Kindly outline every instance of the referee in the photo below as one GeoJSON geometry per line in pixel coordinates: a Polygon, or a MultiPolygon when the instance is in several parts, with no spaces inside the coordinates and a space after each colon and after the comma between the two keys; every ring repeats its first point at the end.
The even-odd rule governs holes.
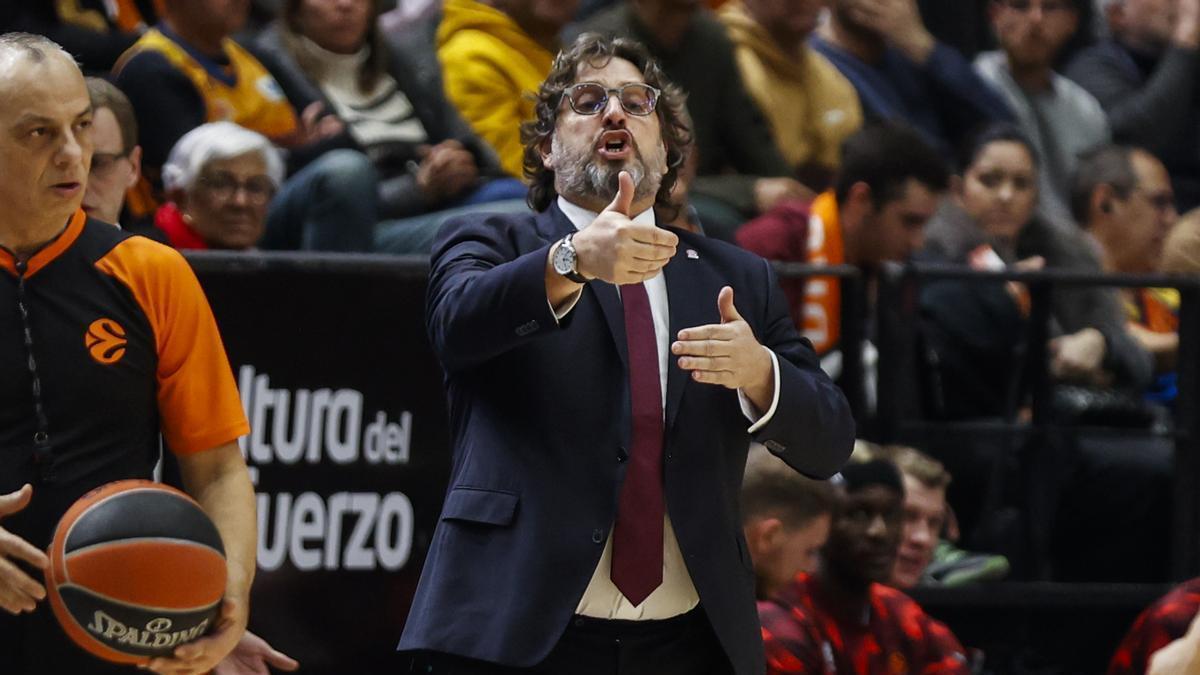
{"type": "Polygon", "coordinates": [[[209,305],[187,263],[174,250],[89,218],[80,210],[92,154],[92,111],[84,79],[73,59],[51,40],[30,34],[0,34],[0,519],[0,625],[0,671],[19,674],[140,672],[101,662],[69,642],[51,615],[40,579],[48,563],[44,554],[59,516],[82,494],[114,479],[149,478],[158,454],[160,434],[178,460],[186,489],[210,515],[222,535],[228,562],[228,583],[221,617],[213,633],[149,664],[153,671],[178,675],[209,672],[237,643],[247,626],[249,588],[254,574],[256,540],[253,490],[236,441],[249,430],[209,305]]]}

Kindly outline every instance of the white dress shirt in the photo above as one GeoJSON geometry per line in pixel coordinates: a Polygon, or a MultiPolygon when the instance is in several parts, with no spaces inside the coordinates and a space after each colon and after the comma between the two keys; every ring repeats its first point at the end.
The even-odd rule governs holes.
{"type": "MultiPolygon", "coordinates": [[[[633,606],[616,587],[610,577],[613,539],[611,529],[604,549],[590,582],[576,608],[576,614],[606,619],[637,620],[665,619],[688,612],[699,604],[699,597],[687,568],[668,513],[664,512],[663,581],[640,605],[633,606]]],[[[669,307],[665,278],[661,272],[644,283],[649,299],[657,346],[661,394],[665,414],[669,348],[672,338],[669,332],[669,307]]],[[[742,411],[753,424],[748,431],[752,433],[768,422],[777,408],[779,393],[778,363],[775,354],[768,350],[771,357],[774,381],[774,398],[766,414],[759,417],[756,410],[739,389],[739,395],[742,411]]],[[[573,204],[559,195],[557,204],[578,231],[592,223],[599,214],[573,204]]],[[[618,287],[597,280],[589,282],[597,293],[613,293],[619,298],[618,287]]],[[[566,316],[574,307],[580,297],[579,293],[554,312],[558,320],[566,316]]],[[[653,209],[648,209],[632,217],[635,223],[656,224],[653,209]]]]}

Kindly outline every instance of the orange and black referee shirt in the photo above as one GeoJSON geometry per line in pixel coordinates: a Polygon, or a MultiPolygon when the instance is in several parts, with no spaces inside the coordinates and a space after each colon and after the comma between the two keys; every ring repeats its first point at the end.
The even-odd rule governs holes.
{"type": "Polygon", "coordinates": [[[210,307],[191,268],[175,250],[86,216],[79,210],[58,237],[22,263],[10,252],[0,247],[0,494],[11,492],[28,482],[35,486],[31,506],[5,520],[2,525],[44,550],[57,520],[75,499],[96,486],[122,478],[149,478],[158,455],[160,431],[171,451],[182,454],[204,451],[232,441],[248,432],[248,426],[210,307]]]}

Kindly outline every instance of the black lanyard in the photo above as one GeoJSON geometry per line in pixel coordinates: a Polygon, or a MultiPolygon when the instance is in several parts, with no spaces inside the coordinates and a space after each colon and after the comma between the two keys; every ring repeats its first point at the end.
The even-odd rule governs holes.
{"type": "Polygon", "coordinates": [[[15,263],[18,276],[17,303],[22,322],[24,343],[27,357],[27,365],[31,378],[32,397],[36,424],[36,430],[33,437],[34,461],[41,482],[48,483],[54,481],[54,460],[49,440],[49,425],[43,401],[41,383],[34,351],[33,338],[26,291],[26,279],[25,275],[27,264],[26,260],[20,260],[15,263]]]}

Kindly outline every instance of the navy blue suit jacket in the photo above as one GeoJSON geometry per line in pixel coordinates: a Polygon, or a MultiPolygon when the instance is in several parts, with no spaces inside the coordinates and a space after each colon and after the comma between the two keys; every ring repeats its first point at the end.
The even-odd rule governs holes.
{"type": "MultiPolygon", "coordinates": [[[[631,436],[623,315],[616,286],[593,280],[562,324],[557,324],[546,299],[544,271],[550,245],[575,228],[555,205],[540,214],[476,216],[447,223],[435,244],[427,302],[427,328],[446,373],[453,459],[449,488],[399,649],[434,650],[515,666],[530,666],[544,659],[565,629],[595,569],[614,519],[631,436]]],[[[665,415],[664,477],[667,508],[689,571],[714,630],[739,675],[764,671],[751,561],[741,531],[739,490],[751,437],[735,391],[694,381],[670,358],[665,415]]],[[[811,345],[797,334],[769,263],[726,243],[681,231],[677,255],[665,267],[672,337],[683,328],[720,322],[716,299],[723,284],[733,286],[736,306],[759,340],[779,356],[781,389],[777,413],[754,437],[803,473],[825,478],[837,471],[851,451],[855,426],[843,395],[819,368],[811,345]]]]}

